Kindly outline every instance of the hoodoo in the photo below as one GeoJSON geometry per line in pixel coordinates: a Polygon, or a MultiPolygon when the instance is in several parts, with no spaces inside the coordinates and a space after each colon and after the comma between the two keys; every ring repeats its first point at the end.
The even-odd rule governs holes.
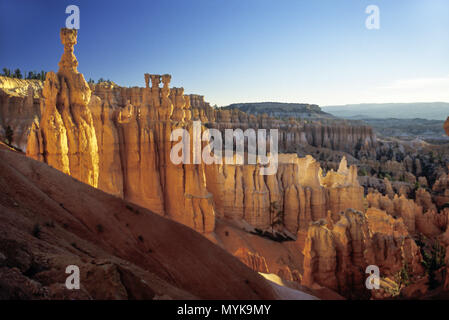
{"type": "Polygon", "coordinates": [[[200,232],[208,233],[214,230],[215,213],[212,196],[207,189],[203,164],[173,164],[170,160],[170,152],[174,143],[170,139],[170,133],[179,127],[192,134],[193,127],[191,117],[185,115],[190,113],[188,97],[183,94],[183,88],[170,89],[171,75],[145,75],[146,88],[124,88],[108,87],[101,84],[93,87],[93,92],[77,69],[78,63],[72,49],[77,41],[77,30],[61,29],[61,38],[64,49],[57,74],[49,72],[44,83],[42,106],[42,116],[39,124],[33,123],[30,132],[27,148],[27,155],[37,160],[41,160],[81,181],[167,216],[200,232]],[[152,86],[148,87],[150,77],[152,86]],[[162,79],[163,87],[159,87],[162,79]]]}
{"type": "MultiPolygon", "coordinates": [[[[237,259],[253,270],[291,289],[306,290],[317,297],[390,298],[402,292],[409,297],[429,292],[428,279],[439,279],[441,288],[449,289],[448,260],[441,252],[449,245],[449,178],[445,149],[420,140],[378,139],[372,128],[360,123],[331,118],[317,120],[294,118],[276,118],[264,113],[248,113],[238,109],[212,107],[199,95],[185,93],[183,88],[171,88],[172,75],[144,73],[144,87],[121,87],[112,82],[87,83],[77,68],[79,64],[74,54],[78,31],[64,28],[60,34],[64,50],[57,73],[48,72],[44,81],[0,78],[1,127],[15,133],[15,139],[8,142],[11,148],[26,149],[27,156],[45,163],[61,172],[27,158],[25,164],[37,170],[26,170],[32,182],[39,185],[52,203],[52,219],[57,220],[59,214],[64,215],[64,225],[75,214],[80,228],[87,228],[79,235],[104,241],[105,249],[144,268],[159,262],[152,257],[160,254],[147,246],[171,247],[145,240],[167,234],[183,242],[176,232],[190,239],[210,239],[206,243],[197,242],[218,256],[230,253],[236,257],[223,258],[238,270],[247,270],[237,259]],[[210,162],[193,160],[211,153],[206,129],[213,129],[226,139],[226,130],[268,130],[277,130],[278,138],[277,172],[269,175],[259,174],[267,165],[226,160],[210,162]],[[67,174],[84,183],[71,184],[83,191],[83,196],[91,193],[123,208],[116,211],[109,204],[103,208],[93,196],[88,207],[69,202],[73,208],[69,208],[62,193],[45,184],[40,172],[55,175],[54,181],[69,182],[67,174]],[[381,274],[381,291],[369,291],[365,286],[366,266],[378,266],[381,274]],[[172,161],[183,138],[190,139],[182,151],[191,161],[172,161]],[[201,234],[162,218],[151,216],[150,211],[185,225],[201,234]],[[130,226],[137,234],[128,235],[130,226]],[[220,251],[210,241],[228,252],[220,251]],[[162,228],[174,228],[168,233],[162,228]]],[[[186,258],[174,266],[187,270],[190,262],[186,258]]],[[[12,151],[0,150],[5,159],[21,159],[8,154],[12,151]]],[[[201,297],[213,297],[201,291],[191,291],[201,297]]],[[[18,162],[13,166],[19,174],[24,170],[18,162]]],[[[255,272],[250,278],[258,283],[261,279],[255,272]]],[[[449,117],[443,127],[449,136],[449,117]]],[[[175,273],[173,281],[184,278],[182,274],[175,273]]],[[[170,278],[174,268],[161,275],[170,278]]],[[[273,141],[264,141],[274,150],[273,141]]],[[[314,106],[312,111],[319,113],[321,108],[314,106]]],[[[263,296],[272,297],[268,288],[263,296]]],[[[189,281],[182,289],[191,289],[189,281]]],[[[247,151],[243,158],[250,158],[247,151]]]]}
{"type": "Polygon", "coordinates": [[[59,70],[57,74],[49,71],[44,82],[42,108],[42,119],[37,129],[36,124],[31,131],[27,148],[29,156],[36,159],[43,159],[50,165],[94,187],[98,187],[99,167],[99,158],[97,140],[91,111],[88,106],[91,98],[91,91],[82,74],[77,71],[78,62],[74,54],[74,46],[77,42],[77,30],[63,28],[60,34],[62,43],[64,47],[64,52],[59,63],[59,70]]]}

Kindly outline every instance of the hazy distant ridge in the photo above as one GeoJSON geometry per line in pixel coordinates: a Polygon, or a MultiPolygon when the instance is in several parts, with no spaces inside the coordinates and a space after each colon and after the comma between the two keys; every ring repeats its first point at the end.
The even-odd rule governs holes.
{"type": "Polygon", "coordinates": [[[445,120],[449,114],[449,103],[441,102],[434,102],[430,103],[396,103],[374,104],[355,104],[339,106],[327,106],[321,107],[324,111],[338,117],[353,119],[386,118],[411,119],[418,118],[433,120],[445,120]]]}

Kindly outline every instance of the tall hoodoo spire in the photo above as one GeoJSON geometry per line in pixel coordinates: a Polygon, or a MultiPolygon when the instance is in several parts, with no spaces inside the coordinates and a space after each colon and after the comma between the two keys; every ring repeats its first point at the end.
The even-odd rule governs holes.
{"type": "Polygon", "coordinates": [[[77,66],[78,66],[78,62],[74,53],[74,45],[77,44],[77,30],[73,29],[61,28],[60,35],[61,41],[64,46],[64,52],[59,63],[59,69],[58,73],[63,73],[67,72],[78,73],[77,66]]]}
{"type": "Polygon", "coordinates": [[[29,146],[33,153],[28,152],[31,157],[38,159],[44,156],[47,163],[60,170],[71,175],[81,181],[96,187],[98,187],[99,161],[97,140],[91,112],[88,106],[91,98],[91,90],[81,73],[77,71],[78,62],[74,54],[74,46],[77,42],[77,30],[64,28],[60,32],[61,41],[64,46],[64,52],[59,63],[59,73],[48,72],[44,85],[42,106],[43,114],[39,127],[40,133],[35,133],[35,137],[40,138],[32,140],[34,145],[29,146]]]}

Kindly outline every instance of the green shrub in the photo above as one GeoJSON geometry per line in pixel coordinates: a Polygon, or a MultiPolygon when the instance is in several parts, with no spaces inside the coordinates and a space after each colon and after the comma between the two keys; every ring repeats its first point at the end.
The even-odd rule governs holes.
{"type": "Polygon", "coordinates": [[[365,168],[361,168],[359,171],[358,175],[361,176],[367,176],[368,174],[366,169],[365,168]]]}
{"type": "Polygon", "coordinates": [[[429,288],[433,289],[437,288],[440,284],[435,277],[435,272],[444,266],[445,266],[445,258],[446,252],[445,247],[441,245],[438,241],[434,241],[431,246],[421,246],[421,252],[423,259],[422,264],[424,267],[429,278],[429,288]]]}
{"type": "Polygon", "coordinates": [[[402,288],[408,286],[411,282],[410,276],[409,273],[409,269],[407,263],[404,263],[402,269],[395,275],[395,279],[398,284],[399,288],[402,288]]]}

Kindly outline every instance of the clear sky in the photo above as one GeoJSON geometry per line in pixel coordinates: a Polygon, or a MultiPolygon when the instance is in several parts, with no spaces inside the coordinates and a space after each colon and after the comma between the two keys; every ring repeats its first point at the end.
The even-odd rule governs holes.
{"type": "Polygon", "coordinates": [[[72,3],[80,7],[80,28],[75,53],[79,62],[79,70],[87,79],[104,77],[124,86],[144,86],[144,73],[169,73],[173,75],[172,86],[184,86],[187,93],[203,94],[212,104],[224,105],[236,102],[272,101],[313,103],[324,105],[355,103],[449,101],[449,0],[188,0],[67,1],[62,0],[0,0],[0,67],[19,68],[23,70],[58,70],[57,64],[63,51],[59,38],[59,29],[65,25],[65,8],[72,3]],[[380,30],[368,30],[365,26],[366,15],[365,10],[368,5],[377,5],[380,10],[380,30]]]}

